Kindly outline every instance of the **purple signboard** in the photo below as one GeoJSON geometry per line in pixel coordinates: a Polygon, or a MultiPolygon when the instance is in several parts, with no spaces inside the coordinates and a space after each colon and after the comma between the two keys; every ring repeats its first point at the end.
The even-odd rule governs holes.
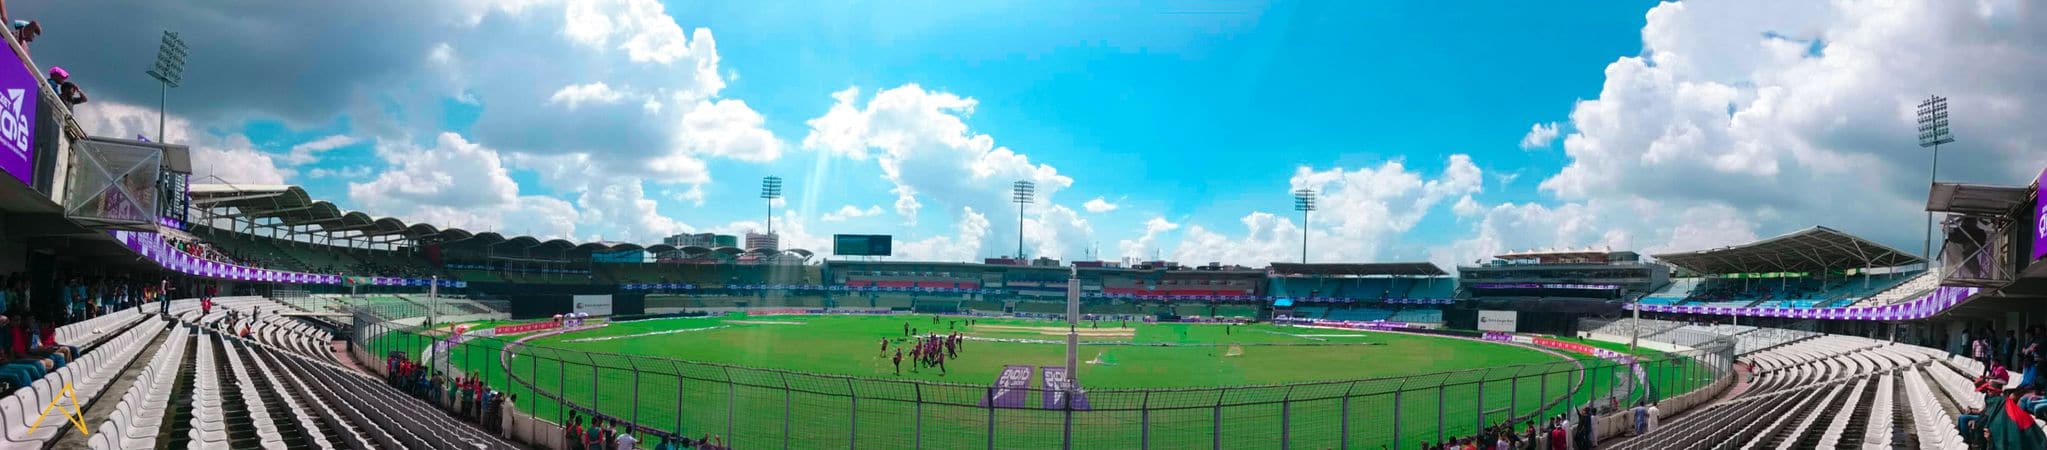
{"type": "Polygon", "coordinates": [[[0,168],[25,184],[32,185],[34,173],[34,126],[40,94],[40,81],[11,48],[0,52],[0,87],[0,168]]]}
{"type": "Polygon", "coordinates": [[[1070,390],[1073,394],[1071,407],[1076,410],[1084,410],[1089,409],[1089,404],[1084,393],[1081,393],[1077,381],[1068,376],[1066,368],[1062,366],[1040,366],[1043,408],[1048,409],[1063,409],[1067,407],[1067,395],[1070,390]]]}
{"type": "Polygon", "coordinates": [[[995,407],[1012,408],[1020,408],[1024,407],[1033,373],[1032,366],[1024,365],[1006,365],[982,402],[983,406],[991,404],[995,407]]]}
{"type": "Polygon", "coordinates": [[[2039,198],[2038,189],[2047,179],[2047,170],[2043,170],[2041,174],[2036,179],[2035,186],[2036,190],[2034,210],[2035,223],[2033,233],[2031,260],[2038,260],[2047,255],[2047,202],[2039,198]]]}
{"type": "MultiPolygon", "coordinates": [[[[113,237],[134,252],[168,270],[200,277],[233,280],[297,284],[343,284],[343,277],[336,275],[290,272],[248,267],[211,260],[184,252],[165,240],[159,234],[118,230],[112,232],[113,237]]],[[[432,280],[420,279],[386,278],[373,278],[375,285],[402,285],[421,286],[432,284],[432,280]]],[[[438,280],[442,287],[466,287],[466,282],[451,280],[438,280]]]]}
{"type": "Polygon", "coordinates": [[[1915,320],[1933,316],[1954,306],[1980,292],[1980,288],[1943,286],[1925,296],[1913,300],[1890,305],[1867,307],[1801,308],[1781,307],[1724,307],[1692,305],[1646,304],[1632,303],[1624,306],[1630,309],[1637,308],[1649,312],[1693,314],[1838,320],[1884,321],[1915,320]]]}

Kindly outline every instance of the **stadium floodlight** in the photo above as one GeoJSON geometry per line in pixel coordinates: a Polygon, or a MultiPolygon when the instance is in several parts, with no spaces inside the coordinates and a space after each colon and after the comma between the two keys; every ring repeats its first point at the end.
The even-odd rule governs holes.
{"type": "Polygon", "coordinates": [[[1018,246],[1016,258],[1020,260],[1024,259],[1024,237],[1023,232],[1025,213],[1025,206],[1033,202],[1035,190],[1035,183],[1027,180],[1013,182],[1012,200],[1018,205],[1018,220],[1019,224],[1018,237],[1018,246]]]}
{"type": "Polygon", "coordinates": [[[145,73],[160,82],[159,134],[155,137],[158,143],[169,143],[165,134],[165,116],[167,108],[167,92],[169,87],[177,87],[181,84],[182,71],[185,65],[188,47],[176,32],[165,30],[162,35],[159,50],[154,63],[145,73]]]}
{"type": "MultiPolygon", "coordinates": [[[[1934,94],[1919,105],[1917,111],[1917,125],[1919,146],[1923,148],[1933,148],[1929,187],[1937,182],[1939,151],[1940,145],[1955,142],[1949,126],[1947,99],[1934,94]]],[[[1933,212],[1927,211],[1922,256],[1931,268],[1933,259],[1930,252],[1933,220],[1933,212]]]]}
{"type": "Polygon", "coordinates": [[[782,179],[777,176],[763,177],[760,198],[765,199],[768,207],[768,213],[766,223],[766,234],[773,235],[772,225],[774,214],[774,200],[782,197],[782,179]]]}
{"type": "Polygon", "coordinates": [[[1316,210],[1317,192],[1311,189],[1300,189],[1293,192],[1295,209],[1303,214],[1302,230],[1303,231],[1301,261],[1304,265],[1308,262],[1308,230],[1309,212],[1316,210]]]}

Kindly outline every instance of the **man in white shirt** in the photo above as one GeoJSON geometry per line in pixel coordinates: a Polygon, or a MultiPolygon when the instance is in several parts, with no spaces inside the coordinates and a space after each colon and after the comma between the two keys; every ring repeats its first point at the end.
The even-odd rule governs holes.
{"type": "Polygon", "coordinates": [[[621,450],[634,450],[638,441],[630,431],[620,432],[615,439],[616,449],[621,450]]]}

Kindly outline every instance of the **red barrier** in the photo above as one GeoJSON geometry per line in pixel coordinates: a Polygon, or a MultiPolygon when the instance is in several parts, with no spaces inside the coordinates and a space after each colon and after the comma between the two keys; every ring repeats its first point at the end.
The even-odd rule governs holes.
{"type": "Polygon", "coordinates": [[[552,329],[560,327],[558,322],[546,321],[544,322],[537,322],[515,325],[503,325],[495,327],[496,334],[502,336],[502,335],[522,333],[552,329]]]}

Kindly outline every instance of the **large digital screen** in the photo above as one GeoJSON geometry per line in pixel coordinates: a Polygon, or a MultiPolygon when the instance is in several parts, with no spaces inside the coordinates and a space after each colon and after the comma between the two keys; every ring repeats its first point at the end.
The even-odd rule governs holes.
{"type": "Polygon", "coordinates": [[[848,235],[840,234],[834,236],[833,254],[839,256],[892,256],[892,235],[848,235]]]}

